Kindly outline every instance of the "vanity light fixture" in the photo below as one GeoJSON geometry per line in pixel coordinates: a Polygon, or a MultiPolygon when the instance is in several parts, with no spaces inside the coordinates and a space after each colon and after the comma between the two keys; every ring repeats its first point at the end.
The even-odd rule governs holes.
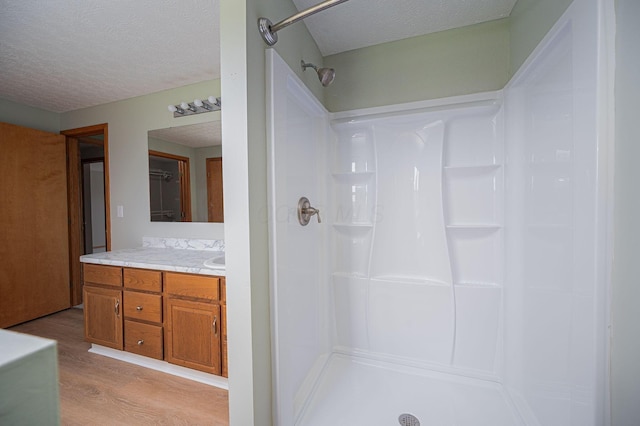
{"type": "Polygon", "coordinates": [[[219,111],[221,108],[221,98],[219,97],[209,96],[205,101],[197,98],[191,103],[185,102],[184,101],[176,105],[169,105],[168,110],[173,113],[174,118],[215,111],[219,111]]]}
{"type": "Polygon", "coordinates": [[[173,105],[169,105],[168,108],[169,111],[172,112],[180,114],[184,114],[184,110],[178,106],[173,105]]]}
{"type": "Polygon", "coordinates": [[[197,112],[195,105],[187,103],[188,102],[181,102],[180,106],[184,111],[189,110],[193,112],[193,113],[197,112]]]}

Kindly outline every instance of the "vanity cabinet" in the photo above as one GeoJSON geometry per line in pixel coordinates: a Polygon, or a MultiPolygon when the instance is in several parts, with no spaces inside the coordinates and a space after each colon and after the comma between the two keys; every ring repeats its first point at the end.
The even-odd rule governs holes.
{"type": "Polygon", "coordinates": [[[122,275],[120,267],[86,264],[84,268],[84,287],[83,291],[85,330],[85,340],[98,344],[116,349],[123,350],[123,327],[121,303],[122,299],[122,275]]]}
{"type": "Polygon", "coordinates": [[[200,275],[85,263],[83,267],[84,285],[85,340],[100,345],[121,350],[214,374],[227,377],[226,340],[226,301],[225,281],[223,277],[200,275]]]}
{"type": "Polygon", "coordinates": [[[222,321],[220,305],[220,278],[167,272],[165,276],[165,293],[167,305],[167,326],[165,331],[166,339],[166,360],[172,363],[218,375],[222,374],[221,349],[222,321]]]}

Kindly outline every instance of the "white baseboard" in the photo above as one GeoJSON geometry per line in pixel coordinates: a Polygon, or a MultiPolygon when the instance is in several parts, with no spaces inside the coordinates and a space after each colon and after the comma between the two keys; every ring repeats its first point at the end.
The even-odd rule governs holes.
{"type": "Polygon", "coordinates": [[[154,359],[123,351],[113,349],[99,345],[93,344],[88,352],[119,360],[151,369],[195,381],[205,384],[223,389],[228,390],[228,380],[224,377],[202,372],[184,367],[171,364],[167,362],[154,359]]]}

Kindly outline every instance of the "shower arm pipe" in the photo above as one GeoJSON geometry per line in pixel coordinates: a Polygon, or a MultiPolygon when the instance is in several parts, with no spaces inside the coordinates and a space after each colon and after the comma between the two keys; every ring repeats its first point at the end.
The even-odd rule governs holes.
{"type": "Polygon", "coordinates": [[[263,17],[259,18],[258,23],[259,30],[263,39],[269,46],[273,46],[278,41],[277,32],[282,29],[303,19],[314,14],[349,0],[325,0],[325,1],[300,12],[285,19],[273,25],[269,19],[263,17]]]}

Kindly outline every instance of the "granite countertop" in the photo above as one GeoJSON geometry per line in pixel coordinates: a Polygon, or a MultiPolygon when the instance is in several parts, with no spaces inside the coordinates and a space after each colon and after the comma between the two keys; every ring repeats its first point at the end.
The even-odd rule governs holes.
{"type": "Polygon", "coordinates": [[[224,243],[210,244],[205,242],[217,240],[191,240],[150,238],[144,237],[142,247],[116,250],[107,252],[84,255],[79,258],[81,262],[88,263],[158,270],[208,275],[225,276],[225,268],[209,268],[204,265],[205,260],[224,255],[224,243]]]}

